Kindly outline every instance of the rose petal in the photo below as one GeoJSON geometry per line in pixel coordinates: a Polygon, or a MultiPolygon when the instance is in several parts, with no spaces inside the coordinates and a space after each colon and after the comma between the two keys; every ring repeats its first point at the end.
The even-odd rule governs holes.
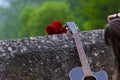
{"type": "Polygon", "coordinates": [[[67,29],[64,27],[63,26],[62,33],[67,33],[67,29]]]}
{"type": "Polygon", "coordinates": [[[52,27],[62,27],[62,23],[59,21],[54,21],[56,22],[52,22],[52,27]]]}
{"type": "Polygon", "coordinates": [[[54,34],[54,28],[53,30],[52,26],[47,26],[46,31],[48,35],[50,35],[54,34]]]}

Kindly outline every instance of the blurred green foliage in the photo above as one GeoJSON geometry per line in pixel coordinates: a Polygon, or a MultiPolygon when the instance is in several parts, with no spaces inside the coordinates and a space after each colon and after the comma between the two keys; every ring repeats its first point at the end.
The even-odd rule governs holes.
{"type": "Polygon", "coordinates": [[[34,10],[34,6],[33,8],[28,7],[28,6],[24,8],[20,16],[20,22],[21,20],[23,27],[22,25],[22,29],[20,33],[19,32],[19,37],[34,36],[45,35],[45,28],[49,25],[54,21],[62,21],[63,23],[69,21],[73,20],[74,19],[74,15],[73,15],[71,10],[70,9],[68,4],[61,2],[45,2],[42,6],[35,9],[34,10]]]}
{"type": "Polygon", "coordinates": [[[104,28],[106,23],[107,23],[107,16],[111,14],[118,13],[120,10],[120,4],[119,6],[120,0],[117,0],[117,2],[113,0],[87,0],[85,5],[83,6],[86,6],[82,8],[83,12],[82,10],[82,14],[85,14],[82,16],[85,16],[89,19],[85,22],[84,23],[84,27],[83,25],[84,29],[85,30],[90,30],[99,29],[103,29],[104,28]]]}
{"type": "Polygon", "coordinates": [[[68,21],[73,21],[76,23],[80,30],[87,30],[102,29],[104,28],[106,23],[107,23],[107,16],[111,14],[116,13],[120,11],[120,4],[119,6],[120,0],[74,0],[76,1],[72,0],[20,0],[22,1],[16,0],[6,0],[9,2],[10,6],[5,8],[6,7],[0,7],[0,35],[1,33],[0,39],[13,39],[27,37],[33,36],[37,36],[46,35],[45,29],[49,24],[50,26],[53,21],[61,21],[63,24],[68,21]]]}

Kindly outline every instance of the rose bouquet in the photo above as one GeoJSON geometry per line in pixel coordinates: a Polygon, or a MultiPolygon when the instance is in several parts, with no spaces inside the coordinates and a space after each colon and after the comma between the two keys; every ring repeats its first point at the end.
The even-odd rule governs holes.
{"type": "Polygon", "coordinates": [[[56,21],[51,23],[53,24],[46,27],[46,31],[48,35],[58,34],[67,33],[67,31],[66,27],[64,27],[60,21],[56,21]]]}

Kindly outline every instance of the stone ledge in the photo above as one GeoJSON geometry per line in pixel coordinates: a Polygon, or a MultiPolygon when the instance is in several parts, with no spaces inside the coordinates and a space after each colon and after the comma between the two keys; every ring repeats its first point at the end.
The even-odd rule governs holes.
{"type": "MultiPolygon", "coordinates": [[[[8,40],[0,41],[0,80],[69,80],[69,76],[68,75],[70,70],[76,67],[82,66],[81,65],[79,59],[74,41],[71,34],[61,34],[57,35],[47,36],[42,36],[26,38],[15,40],[8,40]]],[[[107,71],[107,72],[109,76],[109,80],[111,80],[111,76],[113,73],[113,66],[114,60],[111,48],[105,46],[103,38],[104,31],[102,30],[93,30],[95,31],[81,32],[80,34],[86,54],[88,57],[88,61],[89,59],[91,70],[97,72],[95,71],[103,70],[107,71]]]]}

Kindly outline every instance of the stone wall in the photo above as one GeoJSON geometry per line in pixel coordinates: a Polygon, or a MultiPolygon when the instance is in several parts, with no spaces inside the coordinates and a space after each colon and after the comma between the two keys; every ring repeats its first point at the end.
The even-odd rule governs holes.
{"type": "MultiPolygon", "coordinates": [[[[71,34],[61,34],[57,35],[47,36],[42,36],[26,38],[22,39],[14,40],[8,40],[0,41],[0,80],[69,80],[69,75],[70,70],[76,67],[80,67],[81,65],[81,63],[80,63],[77,51],[73,38],[71,34]]],[[[104,31],[102,30],[93,30],[95,31],[81,32],[80,35],[81,38],[83,43],[84,49],[88,58],[92,71],[96,72],[101,70],[105,70],[108,74],[109,78],[109,80],[111,80],[111,76],[113,73],[114,58],[112,53],[112,49],[110,47],[106,47],[104,43],[103,37],[104,31]]]]}

